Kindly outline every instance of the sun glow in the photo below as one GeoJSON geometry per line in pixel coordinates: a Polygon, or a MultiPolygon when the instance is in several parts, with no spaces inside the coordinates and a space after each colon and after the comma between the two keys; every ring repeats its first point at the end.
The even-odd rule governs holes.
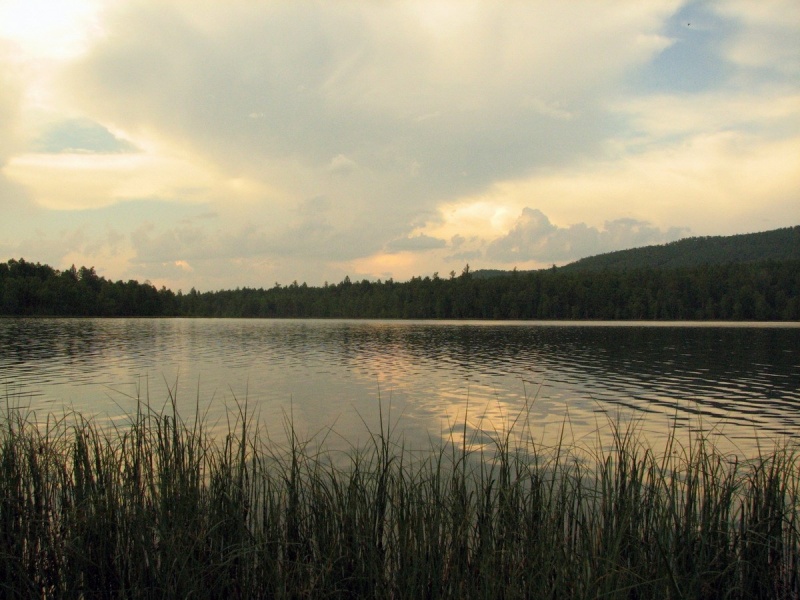
{"type": "Polygon", "coordinates": [[[398,253],[381,253],[353,261],[350,264],[356,272],[379,278],[384,278],[393,277],[399,280],[405,280],[411,277],[420,274],[415,272],[417,265],[414,254],[406,251],[398,253]]]}
{"type": "Polygon", "coordinates": [[[99,2],[95,0],[11,0],[0,4],[0,37],[10,40],[21,48],[25,53],[45,58],[69,59],[85,51],[91,38],[99,32],[97,17],[99,2]]]}
{"type": "Polygon", "coordinates": [[[467,238],[472,237],[495,237],[506,233],[520,213],[516,206],[509,207],[504,202],[504,198],[468,198],[457,202],[444,205],[439,208],[441,222],[424,228],[420,232],[435,237],[449,239],[456,235],[467,238]]]}
{"type": "Polygon", "coordinates": [[[107,206],[126,199],[159,197],[173,199],[178,198],[184,202],[205,202],[218,184],[207,170],[189,161],[167,156],[153,156],[142,153],[136,154],[74,154],[28,154],[13,158],[2,171],[9,179],[25,186],[39,205],[50,209],[63,210],[80,210],[107,206]]]}

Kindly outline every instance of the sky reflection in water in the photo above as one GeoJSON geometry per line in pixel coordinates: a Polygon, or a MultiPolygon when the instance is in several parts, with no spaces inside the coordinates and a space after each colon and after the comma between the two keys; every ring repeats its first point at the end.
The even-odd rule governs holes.
{"type": "Polygon", "coordinates": [[[286,419],[291,419],[301,438],[324,437],[331,446],[363,445],[380,424],[379,399],[385,423],[395,424],[409,447],[424,447],[455,430],[460,440],[466,415],[468,438],[479,444],[487,433],[504,431],[517,418],[516,431],[551,444],[565,431],[567,439],[593,445],[599,424],[635,419],[645,438],[657,445],[675,422],[684,436],[700,427],[724,434],[726,446],[749,453],[757,439],[798,435],[800,422],[800,327],[751,325],[619,324],[454,322],[135,319],[0,319],[0,381],[10,402],[36,409],[38,417],[71,409],[105,420],[123,420],[136,410],[137,398],[160,410],[174,392],[181,415],[189,420],[199,405],[208,423],[224,429],[238,403],[257,416],[269,437],[282,441],[286,419]]]}

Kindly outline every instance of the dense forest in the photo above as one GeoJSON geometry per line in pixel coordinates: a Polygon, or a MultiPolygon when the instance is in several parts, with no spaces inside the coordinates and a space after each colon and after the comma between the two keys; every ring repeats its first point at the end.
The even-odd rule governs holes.
{"type": "Polygon", "coordinates": [[[730,264],[713,264],[669,269],[648,267],[594,271],[551,269],[521,273],[516,271],[487,278],[475,277],[466,266],[460,275],[411,278],[409,282],[344,280],[338,284],[314,287],[303,284],[199,293],[193,289],[188,294],[155,287],[149,283],[111,281],[97,275],[94,268],[73,268],[63,271],[21,259],[0,263],[0,314],[8,316],[128,316],[386,318],[441,319],[639,319],[800,320],[800,260],[791,260],[730,264]]]}
{"type": "Polygon", "coordinates": [[[94,268],[72,268],[61,272],[49,266],[29,262],[22,259],[0,263],[0,315],[43,316],[154,316],[178,315],[176,294],[164,288],[158,290],[148,282],[140,283],[134,280],[113,282],[97,275],[94,268]]]}
{"type": "Polygon", "coordinates": [[[800,260],[800,225],[764,232],[726,236],[692,237],[665,244],[612,252],[582,259],[561,268],[570,271],[595,271],[611,269],[664,268],[696,267],[708,264],[748,263],[770,261],[800,260]]]}

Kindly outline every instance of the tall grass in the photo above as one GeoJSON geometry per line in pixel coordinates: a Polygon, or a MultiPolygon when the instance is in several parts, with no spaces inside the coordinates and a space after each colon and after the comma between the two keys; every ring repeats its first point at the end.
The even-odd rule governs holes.
{"type": "Polygon", "coordinates": [[[799,461],[795,448],[771,449],[748,461],[724,456],[701,436],[684,445],[672,437],[665,453],[648,448],[633,428],[614,428],[614,444],[587,460],[569,448],[543,448],[533,440],[513,445],[508,431],[494,434],[491,447],[472,451],[467,443],[434,444],[422,455],[403,449],[401,437],[382,423],[366,447],[352,449],[343,459],[299,440],[290,426],[284,446],[266,442],[243,409],[224,437],[208,438],[203,422],[184,423],[174,410],[156,413],[141,409],[126,426],[106,431],[79,415],[38,424],[24,411],[6,410],[0,428],[0,596],[7,598],[50,597],[123,598],[299,598],[797,598],[800,592],[799,461]]]}

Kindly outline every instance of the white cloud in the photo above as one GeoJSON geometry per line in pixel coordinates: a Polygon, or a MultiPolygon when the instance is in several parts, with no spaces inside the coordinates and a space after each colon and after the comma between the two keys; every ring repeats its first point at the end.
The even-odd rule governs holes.
{"type": "Polygon", "coordinates": [[[124,254],[132,272],[186,286],[187,278],[234,287],[264,280],[334,280],[348,272],[382,277],[461,269],[465,258],[494,256],[535,255],[535,247],[511,241],[536,228],[527,207],[538,207],[553,229],[540,256],[602,246],[687,226],[696,234],[736,233],[800,222],[796,190],[800,188],[800,91],[797,84],[797,7],[793,2],[691,4],[675,0],[609,3],[521,2],[347,2],[330,4],[307,1],[200,3],[187,0],[123,0],[112,3],[90,3],[76,24],[84,44],[79,52],[56,57],[28,50],[22,61],[7,53],[0,60],[0,203],[27,206],[31,214],[8,231],[11,247],[28,238],[58,245],[61,220],[80,219],[86,241],[75,253],[106,247],[101,232],[109,222],[123,238],[114,257],[107,248],[98,254],[117,266],[124,254]],[[47,144],[25,154],[19,140],[34,139],[44,123],[81,118],[106,128],[113,137],[85,139],[76,144],[47,144]],[[148,216],[137,210],[120,219],[133,198],[160,198],[148,216]],[[113,154],[113,138],[131,141],[139,153],[113,154]],[[203,221],[175,207],[190,207],[219,215],[203,221]],[[692,13],[692,32],[675,22],[692,13]],[[684,73],[692,73],[692,85],[681,85],[684,73]]]}
{"type": "Polygon", "coordinates": [[[0,220],[0,252],[18,256],[15,243],[22,224],[36,216],[36,209],[31,205],[27,189],[10,179],[4,171],[8,161],[24,147],[24,134],[21,130],[21,107],[24,85],[16,68],[10,64],[8,59],[11,49],[0,40],[0,209],[3,215],[13,215],[13,218],[4,218],[0,220]]]}
{"type": "Polygon", "coordinates": [[[800,76],[800,45],[797,41],[800,28],[800,4],[794,0],[762,0],[755,2],[744,0],[726,0],[712,4],[715,11],[738,24],[734,34],[723,43],[723,48],[726,58],[738,65],[745,67],[778,71],[794,77],[800,76]]]}
{"type": "Polygon", "coordinates": [[[487,227],[494,215],[504,214],[499,224],[508,224],[507,216],[533,204],[558,223],[586,222],[597,228],[606,221],[627,218],[651,222],[658,226],[689,227],[695,234],[724,235],[782,227],[800,222],[800,204],[797,200],[797,191],[800,187],[800,136],[783,140],[766,140],[740,133],[724,132],[719,134],[701,135],[670,145],[657,145],[635,154],[625,154],[613,160],[589,163],[583,169],[566,169],[498,183],[483,193],[459,199],[441,208],[441,220],[423,229],[426,234],[441,237],[462,233],[480,234],[483,221],[483,236],[498,235],[498,228],[487,227]],[[472,220],[476,211],[485,217],[472,220]]]}
{"type": "MultiPolygon", "coordinates": [[[[309,171],[305,178],[319,178],[334,156],[342,156],[388,179],[418,167],[418,174],[439,193],[454,186],[485,185],[502,169],[508,176],[529,168],[532,162],[564,162],[575,151],[596,145],[603,125],[599,114],[601,95],[631,68],[650,59],[664,44],[651,42],[661,18],[675,7],[675,2],[616,5],[544,3],[538,6],[478,2],[465,9],[455,3],[432,9],[424,3],[347,3],[328,6],[303,2],[228,6],[173,3],[166,7],[140,1],[110,22],[107,42],[98,45],[76,72],[72,87],[84,106],[129,129],[151,127],[232,169],[261,174],[266,163],[291,157],[309,171]],[[430,28],[452,11],[461,16],[454,25],[430,28]]],[[[431,202],[416,194],[417,202],[431,202]]]]}
{"type": "Polygon", "coordinates": [[[132,199],[153,198],[170,198],[184,201],[207,202],[215,185],[225,185],[198,165],[192,164],[178,158],[143,154],[112,154],[64,153],[60,154],[24,154],[12,158],[3,171],[10,179],[24,186],[40,206],[58,210],[80,210],[105,206],[132,199]]]}
{"type": "Polygon", "coordinates": [[[505,236],[490,242],[486,255],[488,259],[508,263],[528,262],[532,260],[540,262],[562,262],[612,251],[673,241],[687,235],[688,231],[684,229],[672,228],[666,231],[662,231],[646,222],[629,219],[619,219],[605,223],[602,229],[590,227],[584,223],[572,224],[567,227],[559,227],[551,223],[548,217],[539,210],[526,207],[509,233],[505,236]]]}
{"type": "Polygon", "coordinates": [[[62,59],[73,57],[85,50],[93,37],[99,33],[98,12],[100,2],[89,0],[59,0],[55,2],[48,0],[4,0],[0,5],[0,38],[11,39],[19,51],[39,57],[62,59]]]}
{"type": "Polygon", "coordinates": [[[718,91],[687,95],[658,94],[619,101],[615,104],[616,112],[626,115],[633,133],[630,141],[635,144],[644,142],[648,144],[671,142],[676,138],[735,131],[754,133],[766,138],[800,136],[800,90],[771,87],[764,89],[733,93],[718,91]]]}
{"type": "Polygon", "coordinates": [[[0,40],[0,168],[7,159],[20,146],[20,134],[18,127],[21,97],[21,84],[15,71],[7,62],[10,51],[0,40]]]}
{"type": "Polygon", "coordinates": [[[357,168],[357,163],[343,154],[340,153],[332,158],[328,166],[328,172],[335,174],[345,174],[357,168]]]}

